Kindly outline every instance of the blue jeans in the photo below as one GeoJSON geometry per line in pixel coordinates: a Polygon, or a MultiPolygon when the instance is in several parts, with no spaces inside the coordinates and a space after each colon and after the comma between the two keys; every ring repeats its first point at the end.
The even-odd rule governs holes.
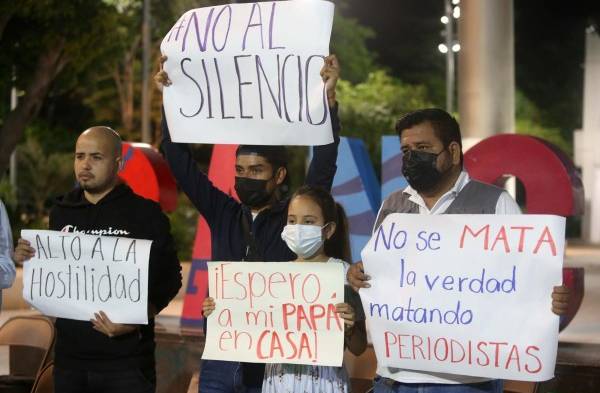
{"type": "Polygon", "coordinates": [[[502,380],[493,380],[485,382],[472,384],[414,384],[395,382],[391,385],[387,379],[378,376],[375,380],[374,393],[503,393],[503,385],[502,380]]]}
{"type": "Polygon", "coordinates": [[[55,393],[154,393],[156,389],[156,378],[154,369],[128,369],[116,371],[95,371],[67,369],[55,367],[53,372],[55,393]]]}
{"type": "Polygon", "coordinates": [[[242,372],[240,363],[236,362],[221,361],[215,360],[203,360],[201,364],[199,387],[199,393],[260,393],[262,388],[252,388],[244,386],[242,380],[242,372]]]}

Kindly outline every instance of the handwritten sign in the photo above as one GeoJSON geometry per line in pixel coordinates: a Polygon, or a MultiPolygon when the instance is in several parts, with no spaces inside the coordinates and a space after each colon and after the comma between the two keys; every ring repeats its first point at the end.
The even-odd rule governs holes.
{"type": "Polygon", "coordinates": [[[359,290],[378,361],[381,366],[504,379],[540,381],[552,378],[556,359],[559,318],[551,312],[551,295],[554,285],[560,285],[564,246],[565,218],[554,216],[519,215],[416,215],[395,213],[388,216],[375,232],[362,253],[365,270],[372,278],[371,287],[359,290]]]}
{"type": "Polygon", "coordinates": [[[292,1],[233,4],[189,10],[181,17],[162,40],[161,52],[168,57],[165,68],[173,84],[163,90],[163,104],[173,141],[202,143],[294,145],[321,145],[333,142],[331,123],[324,85],[320,76],[320,70],[328,53],[334,9],[333,2],[317,0],[313,1],[292,1]]]}
{"type": "Polygon", "coordinates": [[[29,241],[35,250],[35,256],[24,264],[24,276],[23,298],[45,315],[56,317],[79,320],[89,320],[94,317],[94,313],[103,310],[114,323],[147,324],[148,265],[151,245],[152,241],[120,237],[87,235],[79,233],[37,230],[24,230],[20,233],[22,238],[29,241]]]}
{"type": "Polygon", "coordinates": [[[209,262],[209,295],[215,299],[216,309],[208,318],[207,335],[203,358],[210,359],[265,363],[282,363],[341,366],[343,355],[343,321],[336,312],[335,304],[344,302],[344,271],[341,263],[253,262],[209,262]]]}

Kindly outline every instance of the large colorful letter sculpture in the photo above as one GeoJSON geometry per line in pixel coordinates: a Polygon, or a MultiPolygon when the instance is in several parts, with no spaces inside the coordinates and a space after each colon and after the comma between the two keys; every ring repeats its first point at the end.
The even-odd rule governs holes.
{"type": "Polygon", "coordinates": [[[162,209],[167,212],[174,211],[177,206],[177,185],[165,160],[152,146],[144,143],[133,143],[125,142],[122,147],[123,161],[123,165],[118,175],[138,194],[159,203],[162,209]]]}
{"type": "Polygon", "coordinates": [[[525,189],[526,211],[531,214],[553,214],[567,217],[581,215],[584,207],[584,192],[581,178],[570,158],[554,145],[539,138],[524,135],[510,134],[500,134],[488,138],[478,143],[466,152],[464,158],[464,165],[471,177],[487,183],[495,183],[501,185],[505,176],[512,175],[521,181],[525,189]]]}

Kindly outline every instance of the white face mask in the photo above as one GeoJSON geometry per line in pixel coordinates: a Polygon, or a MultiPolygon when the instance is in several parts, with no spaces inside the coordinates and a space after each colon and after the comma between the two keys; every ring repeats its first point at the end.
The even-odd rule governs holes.
{"type": "Polygon", "coordinates": [[[322,227],[314,225],[289,224],[284,227],[281,236],[291,250],[300,258],[310,258],[320,249],[324,242],[322,235],[322,230],[326,225],[322,227]]]}

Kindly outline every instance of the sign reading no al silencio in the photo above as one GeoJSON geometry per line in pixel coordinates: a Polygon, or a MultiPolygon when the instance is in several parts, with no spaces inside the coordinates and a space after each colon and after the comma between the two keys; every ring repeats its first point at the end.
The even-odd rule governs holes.
{"type": "Polygon", "coordinates": [[[303,1],[298,0],[225,5],[191,10],[182,15],[162,41],[161,52],[168,57],[164,67],[173,84],[163,89],[163,105],[173,141],[178,142],[288,145],[321,145],[333,142],[331,123],[325,89],[319,72],[328,53],[334,10],[333,3],[321,0],[303,1]]]}
{"type": "Polygon", "coordinates": [[[418,215],[396,213],[387,216],[362,252],[365,270],[372,278],[371,287],[361,289],[360,294],[377,357],[380,366],[492,378],[537,381],[553,378],[557,350],[559,317],[551,312],[551,294],[554,286],[562,283],[565,218],[555,216],[531,215],[418,215]]]}
{"type": "Polygon", "coordinates": [[[22,238],[29,241],[35,250],[35,256],[24,264],[23,281],[23,298],[47,316],[88,321],[93,318],[95,312],[104,311],[113,323],[147,324],[148,270],[150,251],[152,241],[119,237],[86,235],[88,234],[40,230],[24,230],[20,233],[22,238]]]}

